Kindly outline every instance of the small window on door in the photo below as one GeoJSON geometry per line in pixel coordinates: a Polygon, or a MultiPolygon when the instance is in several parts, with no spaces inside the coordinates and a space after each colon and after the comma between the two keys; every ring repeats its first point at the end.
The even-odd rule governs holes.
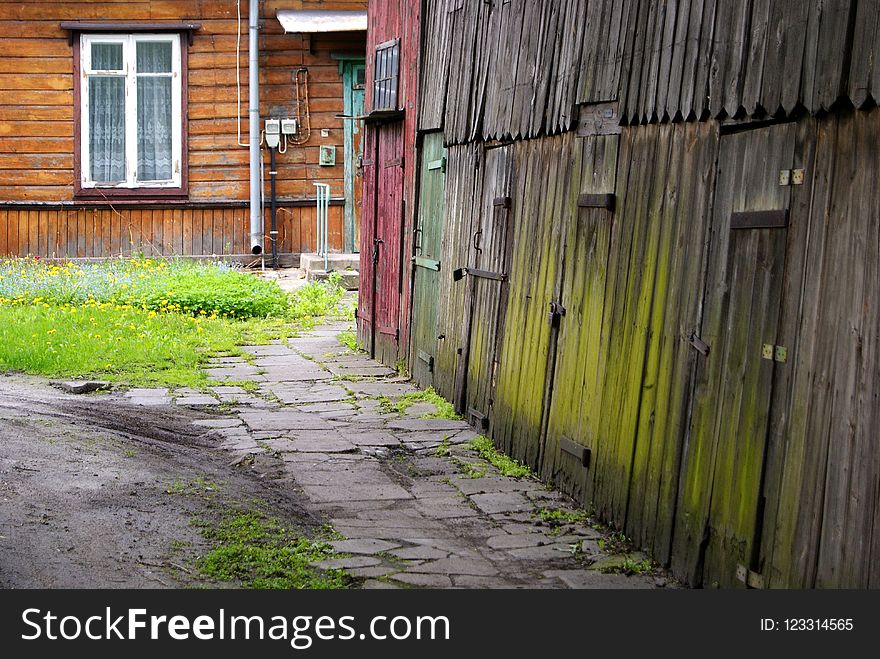
{"type": "Polygon", "coordinates": [[[354,69],[354,72],[352,88],[354,90],[364,90],[366,80],[365,67],[361,66],[354,69]]]}
{"type": "Polygon", "coordinates": [[[374,77],[373,111],[394,110],[398,109],[399,70],[400,66],[400,40],[396,39],[379,45],[376,50],[374,77]]]}

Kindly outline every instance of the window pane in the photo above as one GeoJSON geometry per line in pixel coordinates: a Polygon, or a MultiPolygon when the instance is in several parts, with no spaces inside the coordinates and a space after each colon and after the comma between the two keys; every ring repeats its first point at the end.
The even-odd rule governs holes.
{"type": "Polygon", "coordinates": [[[137,177],[139,181],[172,180],[172,79],[168,77],[139,77],[137,81],[137,126],[138,154],[137,177]]]}
{"type": "Polygon", "coordinates": [[[137,73],[172,73],[172,44],[169,42],[137,42],[137,73]]]}
{"type": "Polygon", "coordinates": [[[92,180],[99,183],[117,183],[125,180],[125,100],[124,77],[103,77],[91,76],[89,80],[89,166],[92,180]]]}
{"type": "Polygon", "coordinates": [[[111,44],[91,43],[91,66],[92,70],[101,71],[119,71],[123,70],[123,45],[117,43],[111,44]]]}

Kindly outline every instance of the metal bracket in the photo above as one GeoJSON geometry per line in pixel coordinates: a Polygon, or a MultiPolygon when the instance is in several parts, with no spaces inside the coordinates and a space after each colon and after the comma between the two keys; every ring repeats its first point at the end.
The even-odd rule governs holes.
{"type": "Polygon", "coordinates": [[[578,459],[582,466],[586,468],[589,467],[591,455],[591,449],[576,442],[566,437],[561,437],[559,445],[561,451],[578,459]]]}
{"type": "Polygon", "coordinates": [[[485,431],[489,426],[489,420],[487,416],[474,408],[469,408],[468,413],[468,420],[471,426],[480,428],[485,431]]]}
{"type": "Polygon", "coordinates": [[[479,278],[501,281],[505,281],[507,279],[507,275],[503,273],[498,273],[482,270],[470,268],[460,268],[453,271],[453,281],[459,281],[467,275],[479,278]]]}
{"type": "Polygon", "coordinates": [[[797,186],[799,185],[803,185],[805,178],[805,169],[793,169],[791,175],[791,185],[797,186]]]}
{"type": "Polygon", "coordinates": [[[784,169],[779,172],[778,182],[780,186],[789,186],[791,183],[791,177],[792,173],[790,169],[784,169]]]}
{"type": "Polygon", "coordinates": [[[511,207],[512,203],[511,197],[507,196],[493,198],[493,206],[508,209],[511,207]]]}
{"type": "Polygon", "coordinates": [[[416,256],[412,258],[413,262],[416,266],[435,271],[440,271],[441,267],[441,262],[423,257],[416,256]]]}
{"type": "Polygon", "coordinates": [[[698,337],[695,332],[688,337],[688,341],[693,349],[694,349],[704,356],[708,356],[710,351],[710,346],[698,337]]]}
{"type": "Polygon", "coordinates": [[[439,170],[443,173],[447,172],[446,171],[446,167],[447,161],[446,157],[443,157],[438,160],[430,161],[427,166],[428,170],[439,170]]]}
{"type": "Polygon", "coordinates": [[[434,368],[434,357],[431,355],[421,350],[418,350],[417,355],[419,360],[425,363],[427,368],[429,372],[433,372],[434,368]]]}

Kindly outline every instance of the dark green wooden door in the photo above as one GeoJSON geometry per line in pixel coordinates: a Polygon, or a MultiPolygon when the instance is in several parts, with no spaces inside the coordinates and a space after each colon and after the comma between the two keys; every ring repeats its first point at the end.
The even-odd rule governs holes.
{"type": "Polygon", "coordinates": [[[411,340],[411,368],[413,377],[421,387],[432,386],[438,338],[437,317],[440,289],[441,252],[443,236],[445,201],[446,150],[443,144],[443,133],[425,134],[421,154],[418,224],[416,231],[414,257],[414,280],[411,340]]]}
{"type": "Polygon", "coordinates": [[[696,393],[679,514],[682,521],[677,550],[687,555],[693,583],[723,586],[762,585],[758,560],[765,495],[768,432],[771,422],[777,369],[786,368],[787,347],[778,345],[785,276],[785,265],[792,183],[801,181],[799,173],[791,170],[797,143],[797,128],[793,123],[722,136],[703,322],[699,346],[708,346],[708,353],[698,364],[696,393]]]}

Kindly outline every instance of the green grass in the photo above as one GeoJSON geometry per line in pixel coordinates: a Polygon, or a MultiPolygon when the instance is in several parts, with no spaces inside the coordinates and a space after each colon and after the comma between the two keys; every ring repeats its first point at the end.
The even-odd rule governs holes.
{"type": "Polygon", "coordinates": [[[433,418],[453,420],[458,420],[462,418],[455,413],[454,406],[437,393],[431,386],[425,391],[414,392],[404,395],[395,403],[391,404],[391,411],[395,411],[400,414],[404,414],[409,407],[421,402],[426,402],[431,404],[435,407],[435,411],[424,415],[423,418],[433,418]]]}
{"type": "Polygon", "coordinates": [[[584,511],[568,511],[544,508],[538,511],[537,515],[540,520],[551,525],[556,525],[574,523],[585,523],[588,519],[588,514],[584,511]]]}
{"type": "Polygon", "coordinates": [[[128,260],[77,266],[49,266],[27,259],[0,262],[0,371],[18,371],[51,377],[88,377],[140,386],[181,386],[204,388],[208,381],[201,368],[212,355],[241,355],[240,345],[259,344],[292,337],[317,323],[321,317],[337,313],[345,291],[334,281],[310,284],[289,295],[274,284],[228,267],[193,263],[128,260]]]}
{"type": "Polygon", "coordinates": [[[358,352],[360,349],[357,338],[356,332],[353,328],[349,328],[344,330],[337,335],[337,339],[341,345],[345,347],[352,352],[358,352]]]}
{"type": "Polygon", "coordinates": [[[470,447],[477,452],[480,456],[498,469],[505,477],[520,478],[536,477],[530,468],[511,458],[498,451],[490,439],[482,435],[471,440],[470,447]]]}
{"type": "Polygon", "coordinates": [[[324,571],[311,567],[308,563],[334,558],[334,550],[327,542],[301,537],[278,520],[261,513],[239,511],[226,514],[217,525],[203,525],[202,534],[211,544],[211,548],[196,564],[202,576],[216,581],[237,583],[246,588],[263,589],[339,589],[348,587],[349,579],[343,570],[324,571]]]}

